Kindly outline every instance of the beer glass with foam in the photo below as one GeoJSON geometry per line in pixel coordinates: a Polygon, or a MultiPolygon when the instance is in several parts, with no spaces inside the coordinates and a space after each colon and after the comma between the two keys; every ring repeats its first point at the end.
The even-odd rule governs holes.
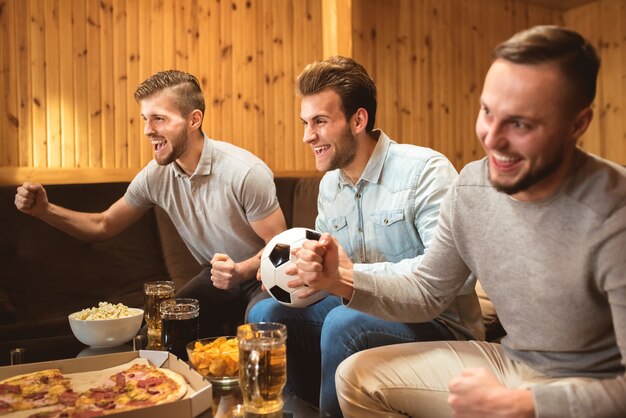
{"type": "Polygon", "coordinates": [[[144,283],[144,300],[145,304],[144,308],[145,314],[145,318],[147,325],[148,340],[147,349],[154,350],[158,350],[162,349],[161,344],[161,314],[159,309],[161,301],[173,298],[175,291],[175,286],[173,281],[153,281],[144,283]]]}
{"type": "Polygon", "coordinates": [[[245,413],[267,416],[282,416],[283,399],[282,392],[286,382],[286,342],[287,334],[285,325],[278,323],[252,323],[239,326],[237,334],[239,345],[239,384],[243,396],[245,413]]]}

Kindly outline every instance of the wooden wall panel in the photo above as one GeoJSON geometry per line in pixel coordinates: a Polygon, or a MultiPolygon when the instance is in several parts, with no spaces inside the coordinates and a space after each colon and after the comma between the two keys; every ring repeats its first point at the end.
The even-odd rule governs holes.
{"type": "Polygon", "coordinates": [[[144,137],[139,105],[133,99],[134,88],[143,80],[157,71],[175,68],[190,72],[198,77],[205,93],[207,107],[203,128],[209,136],[244,147],[270,163],[276,174],[314,173],[314,162],[309,150],[300,142],[299,103],[294,97],[293,82],[304,65],[322,57],[321,2],[316,0],[0,0],[0,69],[0,184],[18,184],[25,180],[66,183],[125,178],[129,179],[152,158],[152,147],[144,137]]]}
{"type": "MultiPolygon", "coordinates": [[[[299,119],[299,100],[294,94],[294,80],[306,64],[323,58],[323,0],[0,0],[0,177],[0,184],[17,184],[25,180],[64,183],[129,179],[153,157],[150,143],[144,138],[140,110],[132,95],[137,85],[156,71],[176,68],[196,74],[203,88],[207,106],[203,128],[209,136],[244,147],[264,159],[277,175],[309,175],[316,172],[310,150],[301,142],[302,128],[299,119]]],[[[626,84],[626,21],[624,0],[600,0],[565,13],[517,0],[351,0],[351,40],[339,40],[337,47],[348,51],[369,70],[380,88],[377,125],[398,141],[431,147],[445,153],[458,168],[483,155],[473,130],[480,92],[493,46],[527,26],[546,23],[566,24],[581,31],[599,47],[603,61],[596,106],[596,119],[582,141],[586,149],[626,165],[626,123],[624,119],[626,84]]],[[[338,7],[340,0],[329,1],[338,7]]]]}
{"type": "Polygon", "coordinates": [[[377,125],[397,141],[430,147],[444,153],[458,169],[468,162],[482,157],[483,152],[473,133],[483,79],[490,62],[490,54],[494,46],[519,30],[533,25],[550,23],[560,20],[560,13],[518,1],[505,1],[477,0],[470,2],[458,0],[389,0],[382,2],[375,0],[353,0],[354,58],[363,63],[375,80],[379,89],[379,102],[377,125]]]}
{"type": "Polygon", "coordinates": [[[17,68],[11,67],[10,63],[17,61],[18,57],[17,53],[16,24],[16,9],[15,4],[3,4],[3,10],[0,16],[0,45],[3,46],[0,52],[0,59],[2,63],[1,69],[0,88],[0,98],[6,98],[6,100],[0,100],[0,115],[6,115],[4,126],[4,135],[6,139],[0,142],[0,164],[9,166],[18,164],[19,160],[19,128],[17,78],[18,77],[17,68]]]}
{"type": "MultiPolygon", "coordinates": [[[[72,20],[72,69],[71,74],[73,81],[73,91],[65,96],[63,101],[73,103],[74,123],[75,167],[81,169],[90,169],[89,136],[90,115],[88,104],[88,81],[87,77],[88,69],[87,57],[88,53],[87,36],[87,9],[84,1],[65,0],[62,7],[66,9],[71,6],[72,20]]],[[[63,134],[65,140],[66,130],[63,134]]],[[[68,131],[72,129],[68,127],[68,131]]]]}
{"type": "Polygon", "coordinates": [[[33,166],[36,168],[42,168],[47,167],[48,156],[48,152],[46,140],[47,133],[46,128],[46,111],[47,105],[45,76],[46,72],[45,65],[45,29],[44,2],[41,0],[31,1],[30,15],[31,16],[28,27],[29,33],[29,41],[32,47],[31,49],[30,64],[31,71],[30,78],[32,98],[29,99],[32,115],[33,143],[33,166]]]}
{"type": "Polygon", "coordinates": [[[602,61],[594,110],[594,118],[588,132],[582,138],[583,147],[589,151],[613,160],[621,164],[626,164],[626,123],[625,119],[626,103],[626,2],[619,0],[603,0],[586,5],[565,13],[565,24],[579,31],[590,40],[598,50],[602,61]]]}
{"type": "Polygon", "coordinates": [[[59,75],[60,79],[59,88],[60,98],[59,102],[60,118],[60,136],[61,156],[60,167],[72,167],[76,165],[75,124],[75,104],[74,100],[73,55],[74,51],[73,42],[72,8],[62,5],[68,0],[60,0],[58,9],[59,29],[59,46],[58,50],[59,58],[59,75]],[[64,100],[65,97],[72,98],[72,100],[64,100]]]}

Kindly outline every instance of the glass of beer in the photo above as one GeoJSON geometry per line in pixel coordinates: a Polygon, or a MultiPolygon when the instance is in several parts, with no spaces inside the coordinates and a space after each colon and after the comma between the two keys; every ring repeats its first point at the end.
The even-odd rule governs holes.
{"type": "Polygon", "coordinates": [[[186,347],[189,342],[199,339],[199,302],[197,299],[181,298],[175,298],[162,301],[160,305],[162,327],[161,338],[161,342],[163,349],[168,351],[175,355],[182,360],[187,361],[188,357],[186,347]]]}
{"type": "Polygon", "coordinates": [[[148,340],[147,349],[152,350],[161,350],[161,316],[159,308],[160,303],[164,300],[173,298],[175,291],[175,285],[173,281],[153,281],[144,283],[144,298],[145,304],[144,308],[146,321],[148,330],[148,340]]]}
{"type": "Polygon", "coordinates": [[[282,392],[286,382],[286,342],[287,334],[285,325],[278,323],[252,323],[239,326],[237,334],[239,342],[239,384],[243,396],[245,413],[250,414],[269,416],[282,416],[283,399],[282,392]]]}

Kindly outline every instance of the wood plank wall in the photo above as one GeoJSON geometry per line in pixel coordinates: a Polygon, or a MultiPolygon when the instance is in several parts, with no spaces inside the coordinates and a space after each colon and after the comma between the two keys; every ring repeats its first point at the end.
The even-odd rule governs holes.
{"type": "MultiPolygon", "coordinates": [[[[157,70],[177,68],[194,73],[200,80],[208,103],[204,126],[208,135],[246,148],[265,160],[277,175],[313,175],[314,163],[309,150],[300,142],[299,101],[294,96],[293,80],[307,63],[323,58],[323,0],[0,0],[0,184],[18,184],[25,180],[58,183],[130,180],[152,157],[151,147],[143,137],[138,106],[131,96],[139,83],[157,70]]],[[[446,154],[458,169],[483,154],[473,133],[479,95],[492,47],[518,30],[538,23],[566,24],[586,34],[601,50],[603,66],[596,106],[596,120],[583,140],[584,148],[626,165],[624,113],[626,58],[626,14],[623,0],[601,0],[564,13],[514,0],[351,0],[353,56],[371,72],[381,90],[377,125],[401,142],[429,146],[446,154]]],[[[330,2],[341,6],[341,0],[330,2]]]]}
{"type": "Polygon", "coordinates": [[[207,107],[203,128],[209,136],[236,144],[257,154],[279,173],[315,173],[314,162],[310,152],[300,141],[299,105],[294,98],[294,79],[304,66],[322,56],[321,6],[317,0],[0,0],[0,184],[16,184],[28,179],[50,183],[128,180],[152,158],[152,149],[142,133],[139,105],[132,99],[137,84],[158,70],[177,68],[197,75],[204,90],[207,107]]]}
{"type": "Polygon", "coordinates": [[[582,146],[591,152],[622,164],[626,166],[626,0],[604,0],[594,2],[577,8],[565,13],[564,19],[567,26],[574,28],[590,40],[598,50],[602,61],[598,82],[596,99],[594,108],[595,116],[588,132],[582,139],[582,146]]]}
{"type": "Polygon", "coordinates": [[[561,23],[561,14],[553,10],[515,1],[474,0],[470,1],[444,0],[389,0],[382,2],[375,0],[358,0],[353,8],[358,14],[354,15],[355,38],[354,57],[368,68],[379,88],[379,114],[376,124],[398,141],[434,148],[448,157],[457,168],[484,155],[479,142],[475,139],[474,128],[484,76],[490,64],[490,55],[493,47],[519,30],[538,24],[561,23]]]}

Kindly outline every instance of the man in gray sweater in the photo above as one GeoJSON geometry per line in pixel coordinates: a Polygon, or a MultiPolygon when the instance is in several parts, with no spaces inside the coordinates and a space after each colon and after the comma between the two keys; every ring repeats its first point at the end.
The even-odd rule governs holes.
{"type": "Polygon", "coordinates": [[[381,263],[366,272],[342,256],[342,248],[327,234],[319,241],[307,241],[298,254],[298,279],[313,288],[327,290],[343,297],[348,307],[381,317],[403,321],[430,321],[450,303],[470,272],[476,273],[495,306],[507,334],[501,344],[473,341],[410,343],[366,350],[350,357],[341,364],[336,375],[338,396],[345,417],[501,417],[626,417],[626,399],[626,168],[586,153],[575,145],[591,122],[599,60],[594,48],[576,32],[553,26],[540,26],[518,33],[495,49],[493,62],[485,78],[475,130],[487,157],[464,168],[441,206],[438,232],[420,266],[410,274],[401,274],[394,264],[381,263]]]}

